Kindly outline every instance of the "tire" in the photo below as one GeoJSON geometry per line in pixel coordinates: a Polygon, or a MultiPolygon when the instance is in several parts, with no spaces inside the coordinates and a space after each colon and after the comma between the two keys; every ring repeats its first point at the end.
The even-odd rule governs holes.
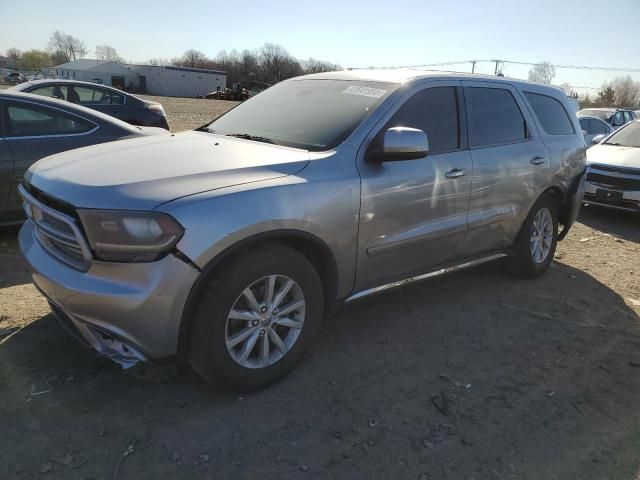
{"type": "Polygon", "coordinates": [[[514,254],[508,264],[509,270],[515,275],[526,278],[536,278],[545,272],[553,261],[558,239],[558,220],[556,203],[554,198],[547,194],[543,194],[536,202],[529,213],[513,246],[514,254]],[[534,223],[538,226],[542,226],[547,235],[539,236],[539,230],[534,228],[534,223]],[[534,240],[533,235],[538,235],[538,242],[534,240]]]}
{"type": "Polygon", "coordinates": [[[192,368],[207,380],[239,392],[259,390],[279,380],[291,372],[302,359],[322,321],[324,300],[322,283],[318,274],[306,257],[294,249],[278,244],[266,244],[236,256],[227,262],[206,281],[197,300],[188,344],[187,359],[192,368]],[[270,308],[271,312],[264,312],[265,301],[273,278],[272,303],[278,302],[278,295],[286,290],[286,294],[275,308],[281,309],[277,316],[272,314],[277,310],[270,308]],[[304,302],[303,307],[286,313],[286,317],[280,315],[289,307],[300,305],[300,301],[304,302]],[[252,292],[254,303],[245,293],[248,288],[252,292]],[[245,334],[245,339],[234,345],[245,334]]]}

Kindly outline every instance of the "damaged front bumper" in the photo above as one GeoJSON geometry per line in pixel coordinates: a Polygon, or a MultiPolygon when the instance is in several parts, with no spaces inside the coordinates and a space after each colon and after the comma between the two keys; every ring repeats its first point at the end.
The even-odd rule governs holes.
{"type": "Polygon", "coordinates": [[[113,359],[125,368],[143,360],[170,357],[177,353],[178,335],[182,313],[189,293],[199,274],[198,270],[171,254],[153,263],[119,263],[93,262],[87,271],[80,271],[62,263],[45,249],[36,238],[33,224],[27,221],[20,230],[19,241],[21,251],[30,267],[34,284],[50,302],[53,311],[60,320],[74,335],[99,353],[113,359]]]}

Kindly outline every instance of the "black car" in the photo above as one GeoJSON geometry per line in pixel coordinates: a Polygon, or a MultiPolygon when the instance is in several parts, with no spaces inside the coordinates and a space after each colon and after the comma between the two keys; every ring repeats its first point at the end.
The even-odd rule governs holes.
{"type": "Polygon", "coordinates": [[[133,125],[157,127],[169,129],[164,109],[160,103],[141,99],[135,96],[110,87],[88,82],[53,79],[46,79],[24,83],[9,89],[15,91],[20,91],[67,101],[87,107],[115,117],[133,125]]]}
{"type": "Polygon", "coordinates": [[[50,98],[5,90],[0,92],[0,226],[23,221],[22,201],[18,194],[18,185],[22,182],[24,174],[29,167],[39,159],[71,149],[118,140],[151,135],[171,135],[165,129],[133,126],[115,118],[87,108],[50,98]]]}

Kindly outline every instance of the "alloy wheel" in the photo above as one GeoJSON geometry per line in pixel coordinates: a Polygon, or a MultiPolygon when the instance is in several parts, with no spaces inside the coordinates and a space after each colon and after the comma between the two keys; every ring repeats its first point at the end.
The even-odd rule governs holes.
{"type": "Polygon", "coordinates": [[[301,334],[305,317],[305,300],[301,287],[292,279],[283,275],[270,275],[257,280],[243,290],[234,303],[227,317],[225,336],[226,347],[233,360],[239,365],[246,368],[263,368],[271,365],[282,359],[293,347],[301,334]]]}
{"type": "Polygon", "coordinates": [[[542,208],[535,215],[532,225],[530,240],[530,249],[533,260],[537,263],[543,263],[548,257],[553,241],[554,230],[551,212],[546,208],[542,208]]]}

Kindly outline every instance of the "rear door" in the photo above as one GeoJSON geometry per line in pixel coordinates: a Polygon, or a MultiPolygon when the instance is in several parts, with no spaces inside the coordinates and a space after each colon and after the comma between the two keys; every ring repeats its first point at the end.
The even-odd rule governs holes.
{"type": "Polygon", "coordinates": [[[45,106],[34,102],[14,99],[4,101],[5,141],[13,157],[12,183],[7,209],[20,209],[21,201],[16,188],[23,180],[26,170],[34,163],[41,158],[67,150],[97,143],[94,133],[98,130],[99,126],[88,119],[77,116],[56,108],[45,106]]]}
{"type": "Polygon", "coordinates": [[[511,85],[494,82],[463,81],[465,99],[467,110],[469,147],[473,164],[472,184],[468,217],[468,232],[460,247],[460,254],[466,257],[503,249],[512,244],[530,208],[549,176],[549,151],[543,143],[533,120],[521,96],[511,85]]]}
{"type": "Polygon", "coordinates": [[[429,137],[429,154],[420,159],[380,163],[365,161],[362,148],[357,165],[361,175],[361,207],[356,288],[362,289],[378,285],[401,278],[406,278],[453,258],[458,244],[464,238],[470,187],[471,158],[466,143],[463,102],[460,82],[444,81],[413,87],[372,131],[369,140],[376,143],[388,128],[400,126],[422,129],[429,137]]]}
{"type": "Polygon", "coordinates": [[[97,88],[91,88],[92,92],[91,104],[86,106],[117,118],[125,119],[126,108],[128,108],[125,95],[105,88],[95,87],[97,88]]]}

